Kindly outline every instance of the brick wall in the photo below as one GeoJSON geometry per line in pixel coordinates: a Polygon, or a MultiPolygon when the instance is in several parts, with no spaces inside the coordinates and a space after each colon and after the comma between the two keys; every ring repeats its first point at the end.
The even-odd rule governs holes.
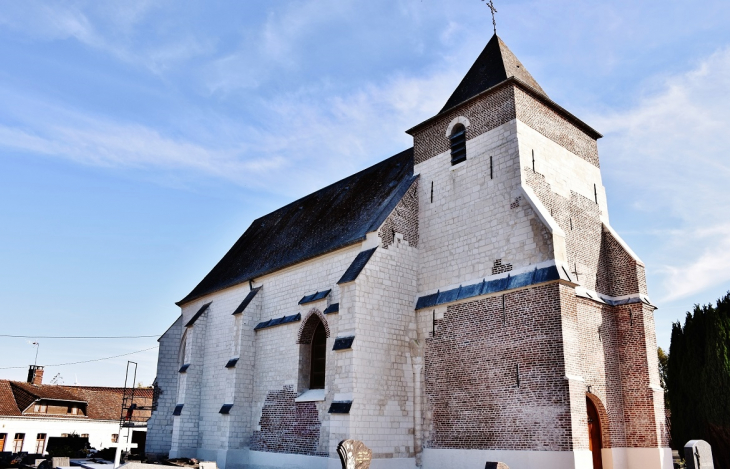
{"type": "Polygon", "coordinates": [[[425,386],[431,419],[427,446],[433,448],[494,449],[527,450],[572,450],[571,434],[570,397],[563,364],[560,288],[557,283],[508,293],[504,298],[500,295],[448,307],[434,337],[426,340],[425,363],[425,386]],[[519,364],[519,386],[516,378],[519,364]]]}
{"type": "Polygon", "coordinates": [[[618,350],[621,366],[623,400],[625,404],[625,421],[627,447],[645,447],[668,446],[668,439],[664,416],[664,401],[663,390],[659,387],[658,362],[653,312],[654,308],[644,304],[639,303],[615,307],[619,333],[618,350]]]}
{"type": "Polygon", "coordinates": [[[282,390],[269,392],[263,407],[259,424],[260,430],[255,431],[251,439],[250,448],[257,451],[278,452],[311,455],[321,455],[326,456],[327,452],[318,452],[321,425],[316,404],[312,402],[295,403],[297,395],[293,386],[285,386],[282,390]]]}
{"type": "MultiPolygon", "coordinates": [[[[551,187],[545,180],[545,176],[529,168],[522,168],[527,184],[532,189],[566,235],[567,259],[572,275],[578,278],[578,282],[583,286],[591,290],[596,290],[598,286],[596,280],[599,268],[603,230],[600,211],[597,203],[571,190],[569,199],[554,192],[551,187]]],[[[609,290],[600,292],[609,294],[609,290]]]]}
{"type": "Polygon", "coordinates": [[[471,124],[467,129],[467,139],[471,139],[511,121],[516,117],[515,108],[514,89],[512,85],[501,87],[483,98],[471,102],[454,110],[439,116],[437,120],[414,133],[414,161],[417,165],[449,150],[450,144],[449,140],[445,134],[448,126],[453,119],[460,116],[465,116],[471,124]]]}
{"type": "Polygon", "coordinates": [[[398,204],[379,229],[378,234],[382,241],[381,246],[386,249],[395,242],[395,233],[399,233],[403,235],[403,240],[407,241],[411,247],[418,247],[419,233],[419,228],[418,217],[419,213],[418,188],[419,182],[417,179],[411,186],[398,204]]]}
{"type": "Polygon", "coordinates": [[[518,87],[514,87],[514,94],[516,114],[516,118],[581,158],[599,168],[599,160],[596,140],[588,135],[555,111],[518,87]]]}
{"type": "Polygon", "coordinates": [[[605,292],[612,296],[620,296],[638,293],[647,294],[645,268],[634,259],[609,232],[603,231],[601,242],[601,259],[598,272],[598,291],[605,292]]]}

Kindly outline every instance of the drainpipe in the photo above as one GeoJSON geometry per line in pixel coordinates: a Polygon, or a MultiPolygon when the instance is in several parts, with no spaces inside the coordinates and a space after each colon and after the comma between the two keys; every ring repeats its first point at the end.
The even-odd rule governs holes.
{"type": "Polygon", "coordinates": [[[413,371],[414,377],[414,448],[416,463],[417,467],[422,467],[422,452],[423,448],[422,443],[422,397],[421,388],[422,358],[420,357],[414,357],[413,371]]]}
{"type": "Polygon", "coordinates": [[[422,413],[422,401],[421,378],[423,366],[423,359],[422,355],[423,349],[423,345],[419,344],[418,340],[412,340],[409,345],[413,369],[414,395],[414,450],[417,467],[422,467],[423,435],[422,422],[423,424],[422,413]]]}

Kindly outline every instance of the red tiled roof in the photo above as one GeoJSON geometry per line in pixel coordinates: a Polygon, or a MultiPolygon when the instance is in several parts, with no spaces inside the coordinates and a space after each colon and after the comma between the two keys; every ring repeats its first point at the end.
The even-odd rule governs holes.
{"type": "Polygon", "coordinates": [[[11,386],[16,389],[20,389],[31,396],[33,396],[33,400],[38,399],[48,399],[64,401],[84,401],[75,391],[64,386],[54,385],[35,385],[25,382],[11,381],[11,386]]]}
{"type": "MultiPolygon", "coordinates": [[[[62,401],[74,401],[87,403],[86,412],[86,418],[100,420],[120,420],[124,388],[81,386],[43,385],[35,385],[24,382],[0,380],[0,415],[9,415],[18,416],[37,399],[50,399],[62,401]]],[[[149,418],[151,413],[149,409],[152,403],[153,393],[153,388],[134,388],[134,403],[139,407],[143,406],[147,409],[139,409],[134,411],[132,420],[136,422],[146,422],[149,418]]],[[[127,389],[128,394],[132,389],[127,389]]]]}
{"type": "Polygon", "coordinates": [[[4,380],[0,380],[0,415],[13,416],[21,415],[20,409],[18,407],[9,381],[4,380]]]}
{"type": "MultiPolygon", "coordinates": [[[[83,386],[65,386],[66,388],[75,389],[81,389],[97,391],[114,392],[121,394],[124,392],[125,388],[117,387],[84,386],[83,386]]],[[[153,387],[145,387],[139,388],[139,387],[134,389],[134,397],[146,398],[153,399],[153,387]]],[[[127,388],[127,393],[131,392],[131,388],[127,388]]]]}

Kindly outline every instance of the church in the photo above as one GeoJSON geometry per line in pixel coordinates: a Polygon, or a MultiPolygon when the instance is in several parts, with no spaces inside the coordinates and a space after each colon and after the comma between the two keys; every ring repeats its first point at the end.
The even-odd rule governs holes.
{"type": "Polygon", "coordinates": [[[256,220],[208,274],[179,304],[182,313],[160,339],[155,410],[148,424],[147,452],[150,457],[184,457],[217,461],[218,468],[340,468],[336,447],[344,439],[360,440],[373,451],[372,469],[451,468],[482,469],[488,461],[502,461],[513,469],[672,469],[658,369],[653,305],[647,294],[644,264],[611,226],[597,147],[601,134],[552,100],[496,33],[440,111],[408,130],[414,146],[256,220]]]}

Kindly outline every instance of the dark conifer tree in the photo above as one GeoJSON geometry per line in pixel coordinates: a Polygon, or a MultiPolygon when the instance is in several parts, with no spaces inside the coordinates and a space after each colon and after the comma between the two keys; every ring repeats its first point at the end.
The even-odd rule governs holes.
{"type": "Polygon", "coordinates": [[[685,443],[692,439],[702,439],[708,441],[712,447],[716,469],[730,469],[730,292],[717,301],[716,306],[709,305],[703,306],[696,305],[692,313],[688,312],[683,326],[678,322],[673,324],[666,382],[671,412],[671,434],[673,446],[681,452],[685,443]]]}

